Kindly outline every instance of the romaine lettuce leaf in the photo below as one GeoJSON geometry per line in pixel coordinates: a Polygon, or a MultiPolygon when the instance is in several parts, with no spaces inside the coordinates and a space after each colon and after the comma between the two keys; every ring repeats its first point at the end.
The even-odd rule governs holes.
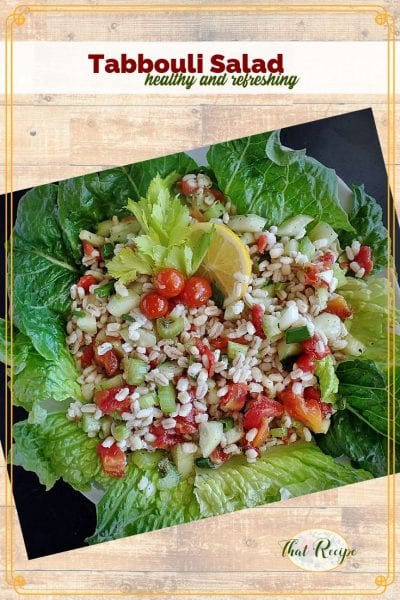
{"type": "Polygon", "coordinates": [[[361,244],[370,246],[372,250],[374,266],[374,272],[378,271],[387,265],[388,251],[388,233],[383,224],[382,217],[382,209],[376,201],[365,192],[364,185],[352,185],[353,201],[352,207],[349,213],[349,219],[351,224],[354,228],[356,233],[352,234],[344,231],[340,233],[339,238],[342,247],[351,246],[352,241],[356,239],[361,242],[361,244]]]}
{"type": "MultiPolygon", "coordinates": [[[[377,432],[385,436],[391,437],[392,433],[388,428],[388,398],[387,379],[372,360],[358,360],[344,362],[339,365],[336,372],[339,382],[339,393],[345,401],[346,408],[358,416],[377,432]]],[[[400,422],[400,399],[399,394],[395,393],[394,420],[399,426],[400,422]]],[[[396,368],[395,388],[396,392],[400,391],[400,368],[396,368]]],[[[397,426],[395,434],[396,443],[400,443],[400,427],[397,426]]]]}
{"type": "Polygon", "coordinates": [[[97,525],[95,533],[87,541],[92,544],[183,523],[191,520],[200,518],[199,508],[193,493],[193,481],[187,479],[179,482],[177,487],[167,490],[156,489],[160,476],[157,466],[150,469],[140,469],[131,463],[127,477],[116,481],[110,485],[97,507],[97,525]],[[150,490],[138,490],[138,484],[144,475],[147,479],[149,484],[153,484],[150,490]]]}
{"type": "Polygon", "coordinates": [[[286,446],[278,446],[271,449],[259,460],[253,464],[249,464],[243,456],[235,457],[217,469],[196,469],[195,494],[199,504],[201,516],[212,516],[282,499],[323,490],[372,478],[370,473],[339,464],[319,450],[315,444],[299,442],[286,446]]]}
{"type": "Polygon", "coordinates": [[[90,489],[92,483],[98,479],[103,479],[100,461],[96,451],[97,439],[88,437],[75,423],[68,420],[64,413],[49,413],[42,424],[35,424],[23,421],[14,425],[13,432],[15,440],[13,447],[13,463],[37,474],[41,482],[49,489],[60,476],[66,482],[79,491],[84,491],[90,489]]]}
{"type": "MultiPolygon", "coordinates": [[[[387,366],[387,358],[388,350],[387,346],[388,328],[388,278],[372,276],[364,280],[348,278],[345,286],[341,287],[340,292],[345,298],[353,310],[353,317],[345,322],[350,334],[365,345],[364,358],[372,360],[379,364],[384,368],[387,366]]],[[[397,365],[399,364],[400,354],[398,351],[396,358],[397,365]]],[[[400,337],[396,335],[396,346],[400,341],[400,337]]]]}
{"type": "MultiPolygon", "coordinates": [[[[379,434],[353,413],[348,410],[342,410],[335,414],[332,418],[331,426],[326,434],[320,434],[316,436],[317,442],[319,446],[325,453],[335,457],[339,457],[343,455],[351,459],[352,463],[356,466],[369,471],[376,477],[384,476],[388,474],[388,463],[387,459],[388,451],[388,442],[387,438],[379,434]]],[[[397,447],[396,457],[395,472],[400,471],[400,446],[397,447]]]]}
{"type": "Polygon", "coordinates": [[[219,187],[235,205],[239,214],[254,213],[266,217],[269,225],[280,225],[286,218],[301,214],[309,215],[319,220],[328,222],[333,228],[353,231],[346,213],[339,203],[337,177],[335,171],[326,167],[314,159],[307,156],[304,150],[291,150],[283,147],[280,141],[280,130],[257,135],[211,146],[207,155],[208,162],[214,171],[219,187]]]}
{"type": "Polygon", "coordinates": [[[317,366],[315,374],[318,378],[323,402],[328,403],[335,404],[339,381],[335,373],[335,368],[333,359],[331,355],[327,355],[324,359],[317,361],[317,366]]]}
{"type": "Polygon", "coordinates": [[[4,319],[0,318],[0,361],[6,365],[11,366],[11,359],[13,363],[13,374],[16,375],[24,369],[26,364],[26,359],[32,346],[28,337],[14,330],[13,341],[13,350],[11,353],[11,333],[10,322],[7,323],[8,327],[7,336],[6,333],[6,323],[4,319]]]}

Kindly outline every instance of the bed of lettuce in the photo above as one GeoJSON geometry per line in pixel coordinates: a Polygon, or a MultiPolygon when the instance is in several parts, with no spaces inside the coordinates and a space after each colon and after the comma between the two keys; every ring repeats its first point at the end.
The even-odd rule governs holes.
{"type": "Polygon", "coordinates": [[[288,217],[303,213],[328,222],[340,235],[342,246],[355,239],[372,246],[376,273],[365,281],[350,279],[341,291],[355,311],[349,330],[367,347],[363,358],[342,363],[337,370],[339,411],[326,435],[318,435],[315,443],[300,442],[272,449],[256,464],[248,464],[243,457],[236,457],[218,469],[197,469],[194,476],[181,481],[173,490],[159,490],[156,485],[160,475],[157,467],[142,469],[129,462],[127,477],[117,480],[104,474],[96,451],[96,442],[65,416],[70,398],[81,398],[75,365],[65,342],[65,325],[70,307],[69,289],[82,273],[79,233],[81,229],[95,230],[97,223],[114,215],[124,215],[129,198],[135,201],[146,195],[151,180],[158,174],[163,178],[174,171],[181,176],[201,169],[188,155],[181,153],[33,188],[19,202],[10,258],[13,273],[12,324],[6,332],[4,320],[0,320],[0,359],[7,363],[14,404],[27,410],[26,420],[14,424],[13,464],[36,473],[41,483],[49,489],[61,478],[79,491],[89,491],[94,484],[106,491],[97,508],[97,529],[87,542],[95,543],[364,480],[399,470],[393,459],[393,446],[400,443],[400,426],[393,441],[393,420],[399,424],[400,403],[397,392],[394,413],[388,414],[388,385],[398,390],[400,382],[398,365],[387,365],[387,279],[375,275],[388,265],[387,236],[379,206],[359,184],[352,187],[353,201],[349,214],[340,207],[337,174],[302,151],[288,150],[281,145],[279,130],[211,146],[208,152],[208,173],[241,213],[256,213],[266,217],[269,224],[278,224],[288,217]],[[143,474],[155,483],[153,492],[147,496],[136,487],[143,474]],[[13,341],[11,366],[11,336],[13,341]]]}

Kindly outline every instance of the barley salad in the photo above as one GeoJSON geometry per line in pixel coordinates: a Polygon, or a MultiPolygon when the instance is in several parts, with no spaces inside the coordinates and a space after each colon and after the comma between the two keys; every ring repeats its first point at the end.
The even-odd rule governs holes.
{"type": "Polygon", "coordinates": [[[60,477],[82,492],[99,492],[97,528],[88,543],[103,541],[387,474],[387,438],[391,436],[387,416],[387,278],[382,275],[387,263],[387,235],[379,206],[361,186],[353,186],[350,211],[341,208],[336,173],[302,152],[282,147],[279,130],[209,147],[206,167],[199,167],[189,155],[177,154],[32,189],[20,202],[14,234],[14,303],[13,386],[14,402],[28,410],[28,418],[14,426],[13,463],[35,472],[48,489],[60,477]],[[29,277],[33,270],[38,278],[34,287],[29,277]]]}

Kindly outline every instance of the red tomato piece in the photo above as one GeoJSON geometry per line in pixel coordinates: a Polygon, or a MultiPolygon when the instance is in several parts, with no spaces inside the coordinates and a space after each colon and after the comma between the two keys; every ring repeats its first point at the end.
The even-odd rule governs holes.
{"type": "Polygon", "coordinates": [[[310,339],[302,342],[302,347],[303,351],[307,353],[317,360],[321,360],[325,357],[330,354],[330,350],[328,346],[324,343],[320,337],[315,335],[310,339]]]}
{"type": "Polygon", "coordinates": [[[179,434],[186,435],[191,435],[195,434],[198,430],[199,424],[195,422],[195,417],[197,413],[193,408],[190,413],[186,417],[178,416],[175,418],[176,422],[176,430],[179,434]]]}
{"type": "Polygon", "coordinates": [[[259,253],[262,254],[264,253],[267,247],[268,242],[268,238],[266,234],[261,234],[257,240],[257,248],[259,253]]]}
{"type": "Polygon", "coordinates": [[[254,326],[256,330],[256,335],[262,338],[265,338],[265,336],[262,325],[265,309],[263,305],[257,304],[252,306],[251,311],[251,319],[254,326]]]}
{"type": "Polygon", "coordinates": [[[179,182],[179,186],[183,194],[183,195],[188,196],[194,193],[198,188],[198,184],[197,179],[194,175],[193,178],[183,179],[179,182]]]}
{"type": "Polygon", "coordinates": [[[304,270],[305,276],[305,285],[319,286],[323,285],[324,282],[321,281],[319,277],[319,270],[316,264],[310,264],[305,266],[304,270]]]}
{"type": "Polygon", "coordinates": [[[324,271],[325,270],[330,270],[335,261],[335,257],[333,253],[332,252],[328,250],[323,255],[320,260],[323,264],[324,271]]]}
{"type": "Polygon", "coordinates": [[[319,402],[321,409],[322,416],[324,419],[330,415],[331,415],[333,411],[333,407],[330,403],[326,403],[321,401],[321,394],[320,389],[311,386],[304,389],[304,397],[307,402],[315,402],[315,401],[319,402]]]}
{"type": "Polygon", "coordinates": [[[212,187],[209,189],[209,193],[213,195],[216,200],[222,203],[225,202],[226,198],[222,191],[219,190],[213,187],[212,187]]]}
{"type": "Polygon", "coordinates": [[[326,312],[333,314],[339,317],[343,321],[347,319],[352,316],[353,312],[347,303],[343,296],[338,295],[328,301],[325,311],[326,312]]]}
{"type": "Polygon", "coordinates": [[[148,318],[153,320],[163,316],[167,313],[168,309],[168,300],[155,292],[149,292],[141,297],[140,304],[140,308],[143,314],[148,318]]]}
{"type": "Polygon", "coordinates": [[[77,286],[81,287],[87,292],[88,292],[90,287],[93,285],[98,283],[94,276],[93,276],[89,274],[88,275],[84,275],[78,280],[77,285],[77,286]]]}
{"type": "Polygon", "coordinates": [[[96,351],[95,356],[95,360],[97,364],[103,367],[107,375],[111,377],[118,373],[120,369],[120,359],[117,353],[114,349],[108,351],[103,355],[99,355],[96,351]]]}
{"type": "Polygon", "coordinates": [[[85,240],[82,241],[82,245],[83,251],[85,256],[91,256],[93,251],[95,250],[94,246],[89,242],[85,240]]]}
{"type": "Polygon", "coordinates": [[[269,419],[265,417],[259,427],[258,430],[257,434],[251,443],[251,446],[255,448],[259,448],[261,446],[265,443],[269,436],[269,419]]]}
{"type": "Polygon", "coordinates": [[[211,346],[215,349],[226,350],[228,346],[228,338],[224,336],[219,338],[211,339],[210,342],[211,346]]]}
{"type": "Polygon", "coordinates": [[[226,394],[220,398],[220,408],[225,412],[231,411],[234,412],[242,410],[246,402],[247,398],[247,385],[243,383],[232,383],[227,385],[228,390],[226,394]]]}
{"type": "Polygon", "coordinates": [[[183,274],[176,269],[172,268],[165,268],[160,271],[156,276],[154,280],[154,286],[156,290],[159,294],[165,298],[172,298],[177,296],[183,291],[185,282],[185,278],[183,274]]]}
{"type": "Polygon", "coordinates": [[[304,372],[314,372],[317,366],[315,358],[310,354],[306,352],[303,352],[300,356],[296,358],[296,362],[297,368],[301,369],[304,372]]]}
{"type": "Polygon", "coordinates": [[[120,386],[115,386],[108,389],[96,392],[94,396],[94,401],[104,414],[110,414],[115,411],[121,414],[124,412],[130,412],[130,405],[131,403],[130,394],[134,392],[135,388],[131,386],[119,385],[120,386]],[[129,387],[129,395],[124,400],[120,401],[116,400],[116,396],[124,387],[129,387]]]}
{"type": "Polygon", "coordinates": [[[257,398],[249,403],[249,407],[244,416],[243,423],[243,427],[248,430],[255,428],[259,429],[262,425],[265,419],[283,416],[283,407],[281,403],[260,394],[257,398]]]}
{"type": "Polygon", "coordinates": [[[174,446],[178,443],[182,441],[182,437],[178,434],[175,429],[171,429],[165,430],[161,424],[150,426],[149,431],[157,438],[151,443],[154,448],[164,449],[168,449],[174,446]]]}
{"type": "Polygon", "coordinates": [[[374,264],[372,260],[372,249],[368,246],[362,245],[358,253],[354,259],[365,271],[365,277],[372,271],[374,264]]]}
{"type": "Polygon", "coordinates": [[[214,354],[211,350],[207,345],[202,343],[199,338],[195,338],[195,345],[199,350],[202,357],[205,356],[208,364],[204,365],[208,370],[209,377],[213,377],[215,370],[215,358],[214,354]]]}
{"type": "Polygon", "coordinates": [[[127,463],[126,454],[115,444],[108,448],[102,446],[102,442],[99,442],[96,449],[101,461],[103,470],[108,474],[114,477],[119,478],[123,477],[126,474],[125,471],[127,463]]]}
{"type": "Polygon", "coordinates": [[[211,285],[206,278],[195,276],[187,279],[183,291],[181,295],[183,303],[190,308],[196,308],[206,304],[209,299],[212,295],[211,285]]]}
{"type": "Polygon", "coordinates": [[[211,461],[215,464],[219,465],[226,461],[230,458],[230,455],[224,452],[222,448],[219,446],[213,450],[209,457],[211,461]]]}
{"type": "Polygon", "coordinates": [[[92,361],[94,357],[94,352],[93,345],[87,345],[89,346],[84,346],[82,350],[82,355],[80,359],[81,367],[84,369],[91,365],[92,361]]]}
{"type": "Polygon", "coordinates": [[[323,426],[322,422],[323,418],[320,403],[316,398],[311,398],[306,401],[304,397],[293,393],[291,389],[286,389],[279,394],[279,398],[282,400],[284,407],[290,416],[304,424],[316,433],[323,433],[323,426]]]}

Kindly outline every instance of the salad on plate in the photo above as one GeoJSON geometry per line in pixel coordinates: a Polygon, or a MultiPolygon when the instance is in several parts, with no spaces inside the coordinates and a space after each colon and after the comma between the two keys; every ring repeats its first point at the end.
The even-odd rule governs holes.
{"type": "Polygon", "coordinates": [[[206,167],[199,167],[190,156],[182,153],[34,188],[21,199],[13,235],[13,330],[2,327],[4,341],[13,339],[12,353],[7,349],[14,403],[28,410],[27,419],[14,425],[13,464],[35,472],[48,490],[60,478],[97,501],[98,526],[87,542],[96,543],[388,474],[388,442],[393,436],[388,418],[388,382],[397,369],[387,358],[388,330],[396,335],[388,305],[388,240],[380,208],[360,184],[352,186],[348,211],[341,206],[337,174],[305,153],[282,147],[278,130],[209,147],[206,167]]]}

